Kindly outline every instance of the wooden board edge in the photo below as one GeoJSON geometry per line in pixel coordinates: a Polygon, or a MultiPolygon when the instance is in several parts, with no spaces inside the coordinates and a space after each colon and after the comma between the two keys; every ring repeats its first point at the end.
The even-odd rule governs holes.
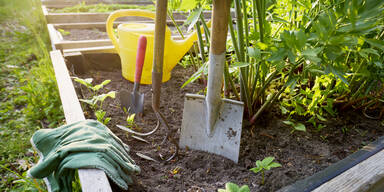
{"type": "Polygon", "coordinates": [[[56,44],[60,42],[62,40],[62,36],[59,36],[58,32],[54,27],[52,24],[47,24],[47,27],[51,42],[52,49],[55,50],[57,49],[56,44]]]}
{"type": "MultiPolygon", "coordinates": [[[[72,82],[67,68],[63,57],[60,51],[56,50],[50,52],[51,59],[52,63],[55,73],[57,83],[65,115],[66,123],[72,123],[78,121],[85,120],[84,115],[72,82]]],[[[78,170],[80,182],[82,187],[82,191],[87,192],[101,191],[102,192],[112,192],[108,179],[106,175],[102,170],[96,169],[80,169],[78,170]]]]}
{"type": "MultiPolygon", "coordinates": [[[[365,161],[372,156],[384,150],[384,135],[376,140],[363,147],[363,148],[341,160],[331,165],[325,169],[301,180],[297,181],[293,184],[286,186],[277,192],[286,192],[307,191],[312,191],[318,188],[323,185],[328,185],[328,182],[344,173],[348,171],[359,164],[365,161]]],[[[368,183],[375,183],[373,187],[378,186],[376,181],[372,180],[364,184],[368,186],[368,183]]],[[[382,181],[384,180],[383,176],[380,176],[382,181]]]]}
{"type": "Polygon", "coordinates": [[[384,167],[383,163],[384,157],[384,150],[381,151],[373,155],[367,159],[358,164],[351,168],[334,178],[315,189],[313,192],[326,192],[330,191],[347,192],[360,192],[369,191],[371,187],[373,187],[379,181],[384,178],[384,167]]]}

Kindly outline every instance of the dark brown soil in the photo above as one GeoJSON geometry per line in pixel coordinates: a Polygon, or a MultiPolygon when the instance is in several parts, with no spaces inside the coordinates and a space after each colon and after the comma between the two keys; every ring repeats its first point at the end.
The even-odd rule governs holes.
{"type": "MultiPolygon", "coordinates": [[[[224,188],[225,182],[232,182],[242,185],[248,185],[252,191],[275,191],[296,181],[312,175],[358,150],[364,145],[376,139],[383,134],[384,127],[380,121],[367,119],[359,112],[343,112],[337,117],[329,119],[325,127],[319,132],[307,124],[307,132],[297,132],[291,133],[291,128],[281,122],[286,118],[281,115],[277,107],[272,108],[260,118],[256,125],[243,128],[239,163],[236,164],[222,157],[202,152],[181,149],[178,158],[169,162],[162,161],[174,151],[174,147],[168,142],[160,146],[166,132],[164,126],[154,134],[145,138],[150,144],[138,141],[125,132],[116,127],[116,124],[125,125],[126,114],[120,108],[120,102],[117,96],[115,100],[109,99],[104,103],[104,108],[112,119],[108,126],[112,131],[131,147],[131,156],[141,168],[141,174],[136,176],[137,183],[131,187],[129,191],[157,191],[161,192],[182,191],[215,191],[219,188],[224,188]],[[255,166],[255,162],[268,156],[272,156],[283,166],[266,172],[266,185],[260,185],[261,174],[252,173],[249,169],[255,166]],[[137,156],[136,151],[145,154],[157,160],[158,162],[149,161],[137,156]]],[[[193,82],[184,88],[180,88],[187,78],[194,72],[190,69],[186,69],[178,66],[173,70],[171,80],[162,85],[161,102],[161,110],[171,127],[176,130],[180,129],[182,118],[184,97],[184,93],[197,93],[203,89],[202,85],[193,82]]],[[[97,84],[106,79],[112,79],[111,83],[107,85],[104,91],[127,89],[131,91],[133,84],[122,78],[120,69],[112,71],[90,71],[80,77],[85,78],[92,77],[97,84]]],[[[157,121],[151,107],[151,86],[145,85],[140,87],[140,92],[145,94],[145,109],[143,118],[136,118],[136,122],[141,132],[146,132],[155,127],[157,121]]],[[[178,130],[175,137],[178,141],[179,133],[178,130]]],[[[88,95],[83,87],[83,94],[88,95]]]]}

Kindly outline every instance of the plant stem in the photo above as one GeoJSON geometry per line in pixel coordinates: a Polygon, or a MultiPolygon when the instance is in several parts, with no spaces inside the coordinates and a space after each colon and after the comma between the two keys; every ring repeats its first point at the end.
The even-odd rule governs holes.
{"type": "MultiPolygon", "coordinates": [[[[168,16],[171,18],[172,22],[176,28],[178,32],[182,38],[182,39],[186,39],[185,38],[182,32],[176,22],[173,16],[173,12],[170,10],[166,11],[168,12],[168,16]]],[[[193,59],[195,59],[191,50],[188,50],[188,54],[190,55],[190,60],[196,71],[198,69],[198,65],[197,67],[195,60],[193,59]]]]}
{"type": "Polygon", "coordinates": [[[200,53],[202,59],[202,63],[205,63],[206,59],[205,57],[204,42],[203,40],[201,31],[199,22],[195,22],[197,23],[195,25],[198,37],[198,42],[200,53]]]}
{"type": "Polygon", "coordinates": [[[262,172],[262,178],[261,185],[264,185],[264,180],[265,182],[264,178],[265,178],[264,170],[260,171],[262,172]]]}

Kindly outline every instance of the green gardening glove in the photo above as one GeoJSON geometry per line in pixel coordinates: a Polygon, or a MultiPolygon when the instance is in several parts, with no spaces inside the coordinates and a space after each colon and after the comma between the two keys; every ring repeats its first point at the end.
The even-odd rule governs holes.
{"type": "Polygon", "coordinates": [[[31,142],[34,147],[40,154],[40,159],[39,163],[30,169],[28,173],[31,177],[40,178],[44,178],[50,191],[71,191],[71,184],[74,178],[75,170],[81,168],[95,168],[103,170],[114,182],[122,188],[127,189],[128,185],[132,183],[132,179],[130,175],[139,173],[140,169],[128,155],[129,148],[105,126],[99,122],[92,120],[86,120],[70,124],[54,129],[42,129],[37,131],[31,138],[31,142]]]}

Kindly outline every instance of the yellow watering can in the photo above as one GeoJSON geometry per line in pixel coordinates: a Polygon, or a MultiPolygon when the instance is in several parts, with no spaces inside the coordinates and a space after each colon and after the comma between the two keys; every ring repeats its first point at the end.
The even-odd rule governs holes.
{"type": "MultiPolygon", "coordinates": [[[[146,36],[147,40],[146,54],[145,56],[143,69],[142,73],[141,84],[152,84],[151,74],[152,76],[153,51],[155,24],[139,23],[130,23],[120,24],[117,28],[118,39],[115,35],[113,28],[113,23],[118,17],[133,16],[155,19],[155,13],[142,10],[132,10],[128,9],[126,10],[119,10],[110,14],[107,20],[106,26],[106,30],[118,54],[120,55],[122,67],[122,73],[123,77],[133,82],[134,82],[134,76],[138,42],[139,36],[146,36]]],[[[171,76],[171,71],[190,48],[197,39],[197,34],[195,30],[186,40],[176,41],[171,38],[171,31],[167,26],[165,34],[165,42],[163,66],[163,73],[162,82],[165,82],[169,80],[171,76]]]]}

